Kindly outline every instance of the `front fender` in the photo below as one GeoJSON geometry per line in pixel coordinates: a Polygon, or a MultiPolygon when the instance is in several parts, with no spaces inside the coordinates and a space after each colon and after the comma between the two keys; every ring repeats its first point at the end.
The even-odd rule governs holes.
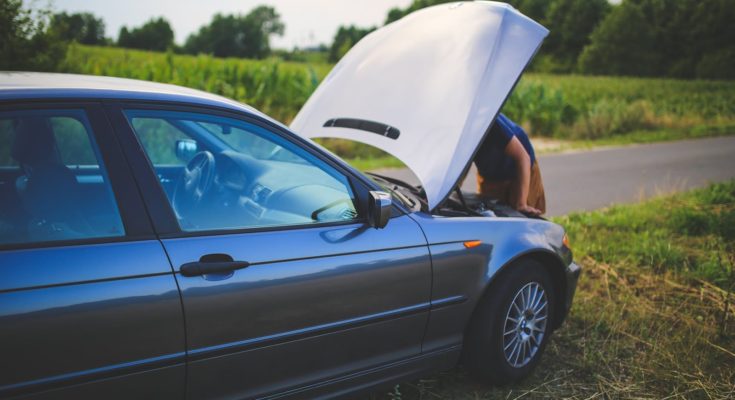
{"type": "Polygon", "coordinates": [[[424,352],[462,343],[464,331],[479,300],[506,268],[512,268],[513,261],[525,256],[536,257],[552,271],[552,275],[560,277],[559,285],[560,295],[565,292],[564,268],[571,263],[571,252],[562,245],[564,230],[559,225],[539,219],[471,217],[439,217],[421,213],[412,213],[412,218],[421,226],[428,243],[432,261],[432,308],[430,320],[424,343],[424,352]],[[481,240],[481,245],[467,248],[464,241],[481,240]]]}

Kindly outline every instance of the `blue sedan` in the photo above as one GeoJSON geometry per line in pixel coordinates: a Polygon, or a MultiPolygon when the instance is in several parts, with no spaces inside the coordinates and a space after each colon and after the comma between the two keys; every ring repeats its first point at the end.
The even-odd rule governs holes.
{"type": "MultiPolygon", "coordinates": [[[[463,363],[476,377],[498,385],[523,379],[536,367],[553,331],[561,325],[570,308],[580,268],[574,263],[564,229],[542,218],[528,218],[506,206],[459,191],[455,185],[503,101],[489,98],[490,108],[471,105],[473,122],[452,141],[470,148],[444,148],[436,155],[406,151],[395,143],[421,143],[415,135],[422,116],[408,108],[393,120],[394,106],[381,115],[379,106],[348,109],[349,101],[325,104],[330,89],[318,90],[296,125],[357,135],[404,156],[425,184],[419,188],[384,176],[362,174],[308,139],[248,106],[210,94],[174,86],[114,78],[38,73],[0,73],[0,397],[57,398],[327,398],[348,396],[463,363]],[[454,160],[443,167],[426,160],[454,160]]],[[[495,3],[468,3],[464,8],[487,7],[491,22],[522,33],[511,21],[503,25],[496,15],[515,15],[495,3]]],[[[335,70],[369,73],[370,65],[348,56],[335,70]]],[[[515,82],[503,80],[501,93],[504,100],[515,82]]],[[[519,15],[515,22],[544,33],[519,15]]],[[[456,7],[439,12],[461,15],[456,7]]],[[[514,57],[524,49],[516,46],[509,55],[514,57]]],[[[324,84],[342,79],[336,74],[324,84]]]]}

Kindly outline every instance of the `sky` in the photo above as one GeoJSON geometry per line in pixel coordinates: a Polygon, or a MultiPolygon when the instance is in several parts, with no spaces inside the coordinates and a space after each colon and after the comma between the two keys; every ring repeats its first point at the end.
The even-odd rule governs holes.
{"type": "MultiPolygon", "coordinates": [[[[164,16],[171,24],[175,34],[176,43],[183,44],[189,34],[197,31],[203,25],[208,24],[215,13],[234,14],[241,13],[245,14],[255,7],[262,4],[275,7],[286,27],[285,33],[282,37],[272,36],[271,47],[290,49],[296,46],[303,48],[317,45],[321,43],[330,44],[339,26],[353,24],[364,27],[382,24],[391,8],[408,6],[412,0],[51,0],[50,5],[55,12],[90,12],[103,19],[106,25],[106,36],[116,39],[122,26],[139,26],[152,17],[164,16]]],[[[26,4],[32,6],[46,6],[46,2],[35,0],[25,0],[26,4]]]]}

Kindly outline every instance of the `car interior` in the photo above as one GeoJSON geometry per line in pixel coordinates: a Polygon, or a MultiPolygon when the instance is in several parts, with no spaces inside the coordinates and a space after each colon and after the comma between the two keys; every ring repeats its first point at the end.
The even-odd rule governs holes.
{"type": "Polygon", "coordinates": [[[75,115],[46,115],[38,114],[0,116],[0,141],[4,150],[0,155],[0,244],[118,236],[123,235],[123,229],[106,174],[100,167],[86,127],[86,121],[75,115]],[[59,137],[64,139],[60,149],[59,137]]]}
{"type": "Polygon", "coordinates": [[[133,111],[127,113],[132,127],[143,146],[183,230],[192,231],[281,226],[352,220],[357,218],[354,195],[347,179],[319,160],[259,127],[241,124],[227,119],[208,118],[186,113],[166,113],[151,111],[133,111]]]}

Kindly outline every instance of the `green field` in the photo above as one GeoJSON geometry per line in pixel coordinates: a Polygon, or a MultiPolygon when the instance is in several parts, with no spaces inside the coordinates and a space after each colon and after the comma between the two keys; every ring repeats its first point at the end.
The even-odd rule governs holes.
{"type": "MultiPolygon", "coordinates": [[[[526,127],[533,137],[545,136],[569,142],[571,147],[658,141],[735,133],[735,82],[717,81],[702,81],[561,75],[525,74],[503,111],[526,127]]],[[[205,56],[193,56],[99,47],[71,45],[61,69],[66,72],[125,77],[177,84],[223,95],[251,105],[281,121],[288,124],[333,65],[323,63],[305,63],[285,62],[275,58],[266,60],[222,59],[205,56]]],[[[401,165],[375,149],[337,141],[327,145],[340,155],[365,168],[401,165]]]]}
{"type": "Polygon", "coordinates": [[[735,393],[735,181],[691,192],[657,199],[638,205],[617,206],[594,212],[572,214],[554,219],[567,228],[576,259],[581,262],[583,269],[572,310],[565,324],[555,333],[539,366],[528,380],[518,384],[497,389],[474,381],[461,368],[397,386],[392,393],[372,395],[373,399],[471,399],[650,398],[733,399],[735,393]]]}
{"type": "Polygon", "coordinates": [[[109,47],[96,47],[77,45],[71,45],[61,69],[66,72],[121,77],[175,84],[222,95],[248,104],[283,122],[289,122],[332,67],[328,64],[309,64],[286,62],[276,59],[260,60],[215,58],[208,56],[193,56],[132,50],[109,47]]]}

